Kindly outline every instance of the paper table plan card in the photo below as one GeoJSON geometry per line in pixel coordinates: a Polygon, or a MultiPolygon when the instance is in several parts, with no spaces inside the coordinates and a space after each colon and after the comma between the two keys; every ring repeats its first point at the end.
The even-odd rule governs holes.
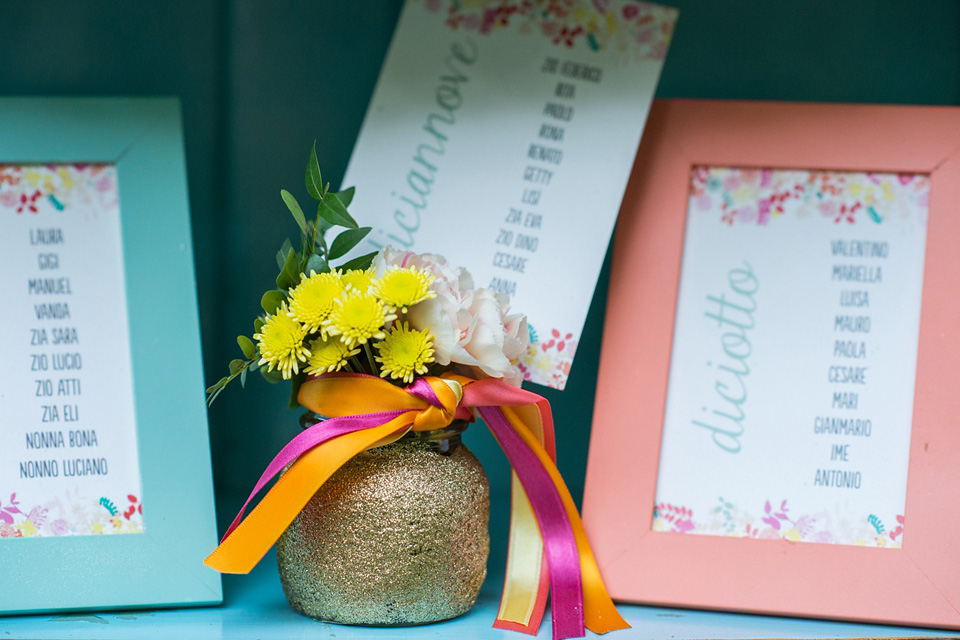
{"type": "Polygon", "coordinates": [[[130,533],[143,532],[140,478],[132,388],[131,364],[116,169],[109,165],[0,166],[0,291],[4,291],[3,325],[8,337],[0,382],[0,538],[9,539],[0,545],[17,544],[12,538],[130,533]]]}
{"type": "Polygon", "coordinates": [[[700,167],[693,167],[653,524],[654,530],[894,548],[902,545],[911,428],[930,179],[920,174],[700,167]]]}
{"type": "Polygon", "coordinates": [[[487,286],[511,297],[513,307],[527,312],[532,344],[520,363],[528,380],[560,389],[564,388],[678,13],[672,9],[639,2],[571,0],[567,2],[449,2],[437,0],[409,0],[404,8],[343,183],[358,188],[353,210],[361,222],[374,228],[353,254],[362,255],[388,245],[395,249],[456,255],[456,263],[469,269],[477,286],[487,286]]]}

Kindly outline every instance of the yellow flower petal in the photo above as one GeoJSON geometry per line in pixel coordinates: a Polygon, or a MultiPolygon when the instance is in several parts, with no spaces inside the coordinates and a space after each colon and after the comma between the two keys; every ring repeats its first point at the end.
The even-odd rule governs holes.
{"type": "Polygon", "coordinates": [[[382,329],[386,324],[393,321],[396,317],[377,297],[370,293],[349,290],[345,295],[336,300],[334,308],[322,324],[326,334],[339,336],[346,346],[351,349],[357,345],[365,343],[371,339],[383,339],[385,334],[382,329]]]}
{"type": "Polygon", "coordinates": [[[318,375],[324,373],[340,370],[346,363],[349,358],[360,353],[360,349],[349,350],[339,337],[320,338],[310,341],[310,352],[305,369],[307,373],[318,375]]]}
{"type": "Polygon", "coordinates": [[[404,322],[401,326],[396,327],[380,342],[375,345],[381,354],[374,359],[381,364],[381,377],[389,376],[393,379],[401,379],[405,382],[412,383],[415,374],[425,374],[427,370],[427,364],[434,361],[434,350],[432,346],[432,336],[428,328],[421,331],[409,329],[408,323],[404,322]]]}
{"type": "Polygon", "coordinates": [[[307,333],[303,325],[291,316],[284,301],[274,316],[268,316],[260,332],[253,336],[258,342],[258,346],[261,357],[259,364],[268,364],[268,372],[278,368],[284,379],[290,379],[292,375],[299,372],[299,363],[305,361],[310,354],[309,350],[304,346],[303,341],[307,333]]]}
{"type": "Polygon", "coordinates": [[[310,332],[317,331],[333,309],[335,300],[344,292],[344,286],[337,272],[317,274],[312,271],[310,276],[302,280],[290,293],[291,300],[290,309],[290,314],[310,332]]]}
{"type": "Polygon", "coordinates": [[[352,269],[345,272],[340,275],[340,279],[346,290],[351,291],[356,291],[362,293],[367,293],[373,288],[375,280],[375,274],[372,267],[365,270],[352,269]]]}
{"type": "Polygon", "coordinates": [[[436,297],[436,293],[431,289],[431,285],[435,279],[433,275],[424,270],[412,266],[404,268],[395,267],[385,272],[375,283],[375,292],[385,303],[393,309],[398,309],[405,314],[409,307],[428,299],[436,297]]]}

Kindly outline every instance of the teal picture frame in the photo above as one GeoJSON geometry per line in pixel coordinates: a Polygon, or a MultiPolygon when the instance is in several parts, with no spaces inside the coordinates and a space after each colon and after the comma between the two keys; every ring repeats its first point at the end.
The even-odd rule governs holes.
{"type": "Polygon", "coordinates": [[[173,98],[1,98],[0,103],[0,164],[106,163],[116,166],[127,299],[134,400],[144,521],[144,532],[129,535],[44,537],[0,540],[0,615],[28,613],[220,604],[222,600],[221,575],[203,565],[203,559],[217,544],[209,436],[204,395],[195,273],[179,101],[173,98]]]}

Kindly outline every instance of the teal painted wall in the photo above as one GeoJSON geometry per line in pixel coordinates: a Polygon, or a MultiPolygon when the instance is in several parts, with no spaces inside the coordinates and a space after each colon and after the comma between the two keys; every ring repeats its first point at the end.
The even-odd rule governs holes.
{"type": "MultiPolygon", "coordinates": [[[[294,229],[278,194],[282,187],[301,193],[304,161],[314,139],[327,180],[340,182],[400,9],[400,0],[313,1],[269,0],[172,0],[133,3],[115,0],[33,2],[0,0],[0,95],[175,95],[182,101],[207,380],[215,381],[236,352],[235,335],[251,333],[260,293],[273,285],[273,253],[294,229]]],[[[680,19],[657,93],[661,97],[960,105],[960,3],[955,0],[663,0],[680,9],[680,19]]],[[[268,460],[296,430],[296,414],[285,411],[286,391],[253,378],[245,390],[230,388],[209,412],[216,486],[224,504],[231,504],[250,488],[268,460]]],[[[576,497],[582,492],[609,266],[602,275],[566,392],[545,391],[557,417],[559,465],[576,497]]],[[[508,466],[483,429],[471,429],[467,439],[486,466],[499,499],[494,513],[494,554],[501,554],[508,466]]]]}

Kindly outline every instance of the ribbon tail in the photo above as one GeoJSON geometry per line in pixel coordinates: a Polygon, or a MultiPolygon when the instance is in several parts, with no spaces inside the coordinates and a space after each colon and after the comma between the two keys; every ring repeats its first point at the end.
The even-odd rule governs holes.
{"type": "Polygon", "coordinates": [[[511,481],[511,518],[507,562],[500,606],[494,628],[516,631],[533,635],[538,632],[545,609],[549,586],[548,568],[544,560],[544,553],[540,533],[533,510],[517,475],[513,471],[511,481]]]}
{"type": "MultiPolygon", "coordinates": [[[[501,408],[481,406],[478,410],[506,455],[523,486],[535,515],[539,526],[548,568],[553,601],[552,608],[553,636],[555,640],[574,637],[581,637],[585,634],[584,623],[583,595],[578,548],[562,499],[546,468],[509,422],[501,408]]],[[[538,442],[538,448],[549,461],[549,457],[538,442]]]]}
{"type": "MultiPolygon", "coordinates": [[[[549,571],[544,554],[539,529],[527,496],[517,476],[512,473],[511,520],[507,562],[500,608],[494,627],[535,635],[541,624],[549,591],[549,571]]],[[[555,443],[549,402],[534,394],[520,390],[524,397],[515,397],[518,390],[511,386],[500,400],[498,404],[509,404],[513,402],[532,402],[511,407],[531,430],[555,460],[555,443]]]]}
{"type": "Polygon", "coordinates": [[[385,423],[391,419],[400,415],[404,411],[397,411],[370,415],[334,418],[314,425],[299,434],[284,446],[263,472],[254,488],[221,539],[221,542],[229,536],[242,520],[247,507],[253,499],[265,485],[298,457],[313,447],[343,434],[368,428],[385,423]]]}
{"type": "MultiPolygon", "coordinates": [[[[631,628],[620,615],[608,594],[574,502],[551,457],[524,423],[510,407],[501,407],[502,413],[514,431],[537,457],[550,477],[563,502],[565,511],[571,525],[579,555],[581,579],[583,587],[584,622],[587,628],[597,634],[603,634],[614,630],[631,628]]],[[[559,614],[556,610],[557,604],[555,598],[554,609],[554,619],[559,614]]]]}
{"type": "Polygon", "coordinates": [[[324,482],[346,462],[360,452],[377,444],[385,444],[398,438],[409,430],[413,412],[405,412],[382,425],[341,435],[320,444],[301,455],[277,481],[260,502],[205,560],[206,565],[222,573],[247,573],[258,563],[324,482]]]}

